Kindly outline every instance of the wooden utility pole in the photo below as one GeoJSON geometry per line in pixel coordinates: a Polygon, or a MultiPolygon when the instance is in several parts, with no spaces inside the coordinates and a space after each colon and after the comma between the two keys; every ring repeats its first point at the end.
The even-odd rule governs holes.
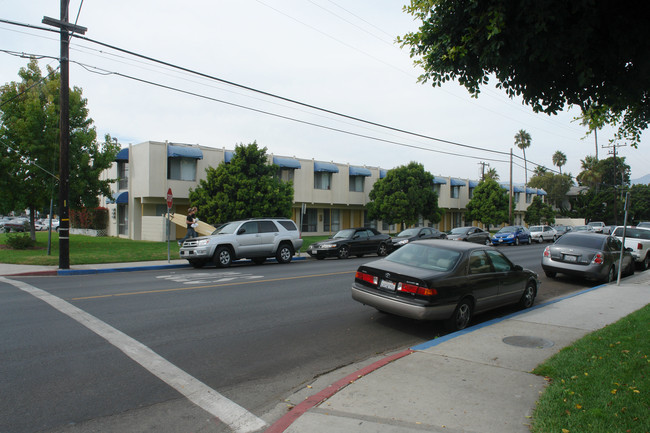
{"type": "Polygon", "coordinates": [[[613,149],[609,154],[613,154],[614,158],[614,201],[613,205],[614,215],[614,221],[615,225],[618,225],[617,202],[617,186],[618,182],[617,175],[617,154],[616,147],[625,147],[626,145],[617,145],[613,142],[611,146],[601,146],[605,149],[613,149]]]}
{"type": "Polygon", "coordinates": [[[60,20],[44,17],[42,23],[60,28],[60,146],[59,181],[59,269],[69,269],[70,265],[69,254],[69,179],[70,175],[69,152],[69,142],[70,138],[69,127],[69,43],[71,31],[84,34],[87,29],[68,22],[68,12],[69,0],[61,0],[60,20]]]}

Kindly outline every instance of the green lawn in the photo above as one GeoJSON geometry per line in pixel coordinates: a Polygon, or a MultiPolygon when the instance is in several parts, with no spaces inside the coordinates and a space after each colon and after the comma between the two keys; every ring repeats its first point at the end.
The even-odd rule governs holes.
{"type": "MultiPolygon", "coordinates": [[[[167,260],[167,242],[134,241],[127,239],[112,237],[94,237],[79,235],[71,235],[70,242],[70,265],[127,262],[137,261],[167,260]]],[[[51,254],[47,256],[48,232],[36,232],[37,243],[35,249],[23,250],[14,250],[5,248],[7,234],[0,234],[0,263],[39,265],[59,265],[59,242],[58,233],[52,232],[51,254]]],[[[306,251],[307,247],[313,242],[327,238],[327,236],[305,236],[303,240],[301,251],[306,251]]],[[[177,243],[173,240],[170,244],[170,258],[175,259],[179,258],[177,243]]]]}
{"type": "Polygon", "coordinates": [[[550,383],[538,402],[533,418],[533,433],[632,432],[645,433],[650,431],[650,306],[646,306],[640,310],[607,327],[593,333],[564,349],[534,370],[534,373],[547,377],[550,383]]]}

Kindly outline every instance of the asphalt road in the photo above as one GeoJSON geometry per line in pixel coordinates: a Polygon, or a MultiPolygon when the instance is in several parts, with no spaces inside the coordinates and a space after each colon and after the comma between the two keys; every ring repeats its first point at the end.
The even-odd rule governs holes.
{"type": "MultiPolygon", "coordinates": [[[[124,354],[137,351],[130,346],[120,349],[104,336],[80,324],[92,319],[121,332],[190,376],[268,423],[281,414],[284,399],[319,376],[342,367],[429,340],[444,333],[440,324],[419,322],[386,315],[352,301],[348,292],[354,272],[360,264],[377,258],[367,257],[344,260],[298,261],[285,265],[270,263],[261,266],[237,265],[226,270],[211,268],[56,277],[27,277],[18,279],[91,316],[71,318],[27,292],[0,281],[0,414],[0,432],[175,431],[232,431],[182,395],[189,383],[174,387],[152,374],[147,354],[143,363],[124,354]]],[[[516,263],[539,272],[543,281],[537,303],[591,286],[580,280],[546,278],[540,268],[541,253],[545,245],[498,247],[516,263]]],[[[512,310],[504,309],[476,318],[483,321],[512,310]]]]}

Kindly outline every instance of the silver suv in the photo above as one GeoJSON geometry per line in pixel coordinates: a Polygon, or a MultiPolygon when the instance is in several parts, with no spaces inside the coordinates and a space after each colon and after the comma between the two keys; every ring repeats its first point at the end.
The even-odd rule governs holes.
{"type": "Polygon", "coordinates": [[[180,257],[188,260],[193,267],[200,268],[211,261],[218,267],[227,267],[235,260],[247,258],[252,260],[256,264],[262,264],[268,257],[275,257],[279,263],[288,263],[292,260],[292,256],[301,248],[303,241],[296,225],[292,220],[283,218],[258,218],[231,222],[218,227],[210,236],[191,238],[185,241],[180,249],[180,257]]]}

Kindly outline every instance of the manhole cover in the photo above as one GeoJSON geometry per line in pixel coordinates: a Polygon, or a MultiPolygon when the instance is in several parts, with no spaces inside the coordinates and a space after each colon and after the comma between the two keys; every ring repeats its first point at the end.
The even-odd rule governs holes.
{"type": "Polygon", "coordinates": [[[546,348],[554,346],[554,342],[543,338],[530,336],[512,336],[503,338],[503,342],[510,345],[527,348],[546,348]]]}

